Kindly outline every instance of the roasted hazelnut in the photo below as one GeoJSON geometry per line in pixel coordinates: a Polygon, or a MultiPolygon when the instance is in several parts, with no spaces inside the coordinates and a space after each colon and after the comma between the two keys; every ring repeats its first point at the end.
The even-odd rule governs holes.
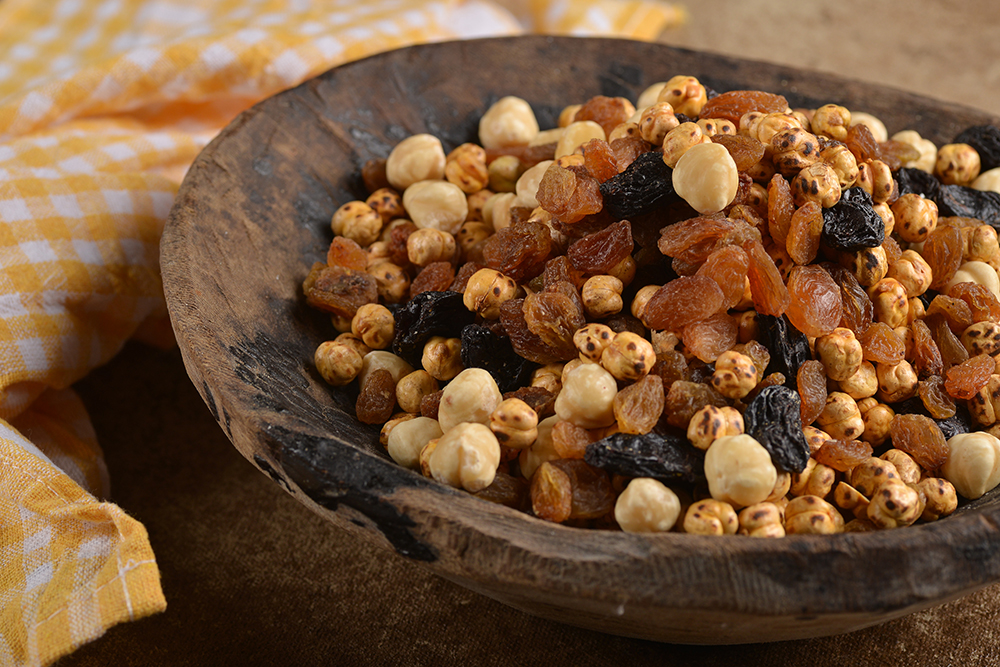
{"type": "Polygon", "coordinates": [[[815,201],[825,208],[829,208],[838,202],[841,196],[841,189],[837,172],[828,164],[824,162],[817,162],[803,168],[792,178],[790,185],[796,206],[802,206],[810,201],[815,201]]]}
{"type": "Polygon", "coordinates": [[[870,500],[867,510],[867,518],[879,528],[887,529],[911,525],[919,518],[924,509],[924,504],[918,492],[900,480],[887,480],[878,486],[870,500]]]}
{"type": "Polygon", "coordinates": [[[681,158],[692,146],[712,141],[706,137],[699,126],[692,122],[684,122],[670,130],[665,136],[662,143],[664,162],[673,169],[681,158]]]}
{"type": "Polygon", "coordinates": [[[515,398],[510,398],[502,401],[491,414],[489,426],[502,446],[518,449],[528,448],[537,438],[538,414],[522,400],[515,398]]]}
{"type": "Polygon", "coordinates": [[[638,122],[640,134],[643,139],[654,146],[661,146],[668,132],[677,127],[680,123],[676,117],[673,107],[668,103],[657,103],[645,109],[642,113],[638,122]]]}
{"type": "Polygon", "coordinates": [[[444,173],[445,178],[466,193],[471,194],[482,190],[489,182],[486,151],[481,147],[472,143],[464,143],[457,147],[447,155],[444,173]]]}
{"type": "Polygon", "coordinates": [[[851,125],[851,112],[844,107],[833,104],[826,104],[816,109],[811,119],[811,130],[817,134],[821,134],[840,141],[846,139],[848,129],[851,125]]]}
{"type": "Polygon", "coordinates": [[[378,240],[383,224],[382,217],[373,208],[363,201],[358,200],[346,203],[337,209],[331,220],[331,229],[335,235],[342,236],[356,242],[360,246],[365,247],[378,240]]]}
{"type": "Polygon", "coordinates": [[[918,377],[910,364],[905,359],[896,364],[878,364],[876,371],[879,384],[878,397],[886,403],[895,403],[910,397],[916,393],[918,386],[918,377]]]}
{"type": "Polygon", "coordinates": [[[957,493],[954,485],[944,478],[928,477],[917,482],[912,486],[916,491],[922,494],[925,503],[924,510],[919,518],[924,521],[935,521],[954,512],[957,508],[957,493]]]}
{"type": "Polygon", "coordinates": [[[734,408],[727,406],[721,408],[709,405],[700,409],[692,416],[687,428],[687,437],[694,446],[702,450],[707,450],[712,443],[720,437],[732,435],[741,435],[744,431],[744,424],[742,415],[734,408]]]}
{"type": "Polygon", "coordinates": [[[836,471],[826,465],[819,463],[814,458],[809,458],[806,467],[800,472],[791,474],[789,493],[794,496],[812,495],[822,498],[830,494],[836,482],[836,471]]]}
{"type": "Polygon", "coordinates": [[[864,423],[855,399],[842,392],[831,392],[828,396],[824,409],[816,420],[817,425],[834,439],[843,440],[853,440],[862,434],[864,427],[864,423]]]}
{"type": "Polygon", "coordinates": [[[884,278],[871,287],[868,292],[873,304],[875,317],[878,322],[882,322],[894,329],[904,324],[907,318],[909,305],[906,288],[898,281],[892,278],[884,278]]]}
{"type": "Polygon", "coordinates": [[[423,397],[439,390],[438,381],[429,373],[425,370],[421,369],[408,374],[401,378],[396,386],[396,400],[402,410],[408,413],[419,413],[423,397]]]}
{"type": "Polygon", "coordinates": [[[460,350],[461,342],[459,338],[449,338],[438,336],[433,336],[425,344],[422,352],[421,365],[435,379],[444,382],[456,377],[463,369],[460,350]]]}
{"type": "Polygon", "coordinates": [[[478,271],[470,278],[463,296],[463,302],[469,310],[477,313],[487,319],[498,319],[502,303],[514,297],[517,292],[517,285],[513,280],[493,269],[484,268],[478,271]]]}
{"type": "Polygon", "coordinates": [[[774,503],[764,502],[752,505],[743,509],[738,515],[739,527],[738,533],[749,537],[766,538],[773,538],[784,537],[786,533],[782,521],[782,513],[774,503]]]}
{"type": "Polygon", "coordinates": [[[660,90],[657,97],[657,103],[669,103],[675,112],[692,117],[696,117],[701,113],[702,109],[707,102],[707,92],[705,86],[700,83],[698,79],[692,76],[677,75],[671,78],[660,90]]]}
{"type": "Polygon", "coordinates": [[[936,229],[938,218],[938,207],[933,201],[914,193],[908,193],[900,196],[891,206],[895,221],[894,231],[904,240],[910,243],[915,243],[924,241],[930,233],[936,229]]]}
{"type": "Polygon", "coordinates": [[[623,331],[615,335],[611,342],[604,350],[602,354],[600,364],[617,379],[624,380],[638,380],[647,374],[655,362],[655,355],[651,343],[643,337],[630,331],[623,331]]]}
{"type": "Polygon", "coordinates": [[[314,355],[314,363],[318,371],[325,381],[334,386],[343,386],[348,384],[356,378],[362,369],[363,357],[356,349],[348,345],[332,341],[326,341],[318,346],[314,355]]]}

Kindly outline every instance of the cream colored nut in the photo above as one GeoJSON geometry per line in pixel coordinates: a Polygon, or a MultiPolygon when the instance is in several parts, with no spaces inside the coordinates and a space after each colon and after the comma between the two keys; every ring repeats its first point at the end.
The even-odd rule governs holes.
{"type": "Polygon", "coordinates": [[[429,461],[431,455],[436,448],[440,438],[436,438],[429,441],[419,453],[418,463],[421,474],[425,477],[432,478],[429,461]]]}
{"type": "Polygon", "coordinates": [[[746,343],[759,337],[760,333],[759,319],[756,311],[751,309],[740,312],[736,315],[738,330],[738,339],[740,343],[746,343]]]}
{"type": "MultiPolygon", "coordinates": [[[[922,301],[918,298],[912,297],[908,299],[907,325],[912,325],[913,321],[919,319],[923,319],[926,315],[926,311],[922,301]]],[[[908,355],[912,349],[912,329],[906,325],[903,337],[908,355]]],[[[894,330],[899,336],[899,328],[894,330]]]]}
{"type": "Polygon", "coordinates": [[[888,480],[899,480],[899,473],[891,462],[871,456],[868,460],[856,466],[851,470],[849,483],[860,493],[866,497],[871,498],[879,486],[888,480]]]}
{"type": "Polygon", "coordinates": [[[371,244],[365,249],[366,257],[366,269],[382,262],[389,261],[390,257],[389,246],[388,242],[380,240],[371,244]]]}
{"type": "Polygon", "coordinates": [[[644,319],[645,308],[652,297],[659,289],[661,285],[650,284],[643,287],[638,290],[630,306],[631,314],[645,324],[644,319]]]}
{"type": "Polygon", "coordinates": [[[843,517],[835,507],[821,498],[810,495],[804,495],[790,501],[785,510],[785,529],[787,534],[835,534],[843,531],[844,525],[843,517]]]}
{"type": "Polygon", "coordinates": [[[900,480],[907,484],[916,484],[920,479],[922,475],[921,468],[911,456],[902,450],[893,448],[888,450],[879,457],[883,460],[893,463],[895,467],[900,480]]]}
{"type": "Polygon", "coordinates": [[[804,470],[798,473],[791,474],[789,493],[794,496],[813,495],[823,498],[830,494],[837,480],[835,470],[810,458],[804,470]]]}
{"type": "Polygon", "coordinates": [[[557,363],[548,364],[534,370],[531,377],[530,386],[535,387],[540,387],[545,389],[555,396],[560,393],[562,386],[562,375],[564,364],[557,363]]]}
{"type": "Polygon", "coordinates": [[[472,492],[480,491],[490,485],[493,481],[500,462],[500,445],[491,430],[481,423],[459,423],[452,428],[444,430],[428,460],[431,476],[437,481],[472,492]]]}
{"type": "Polygon", "coordinates": [[[652,367],[656,360],[652,345],[646,338],[629,331],[616,333],[611,342],[603,351],[600,363],[613,377],[619,380],[637,380],[645,376],[652,367]]]}
{"type": "Polygon", "coordinates": [[[894,231],[904,240],[911,243],[924,241],[930,233],[936,229],[938,218],[938,207],[934,202],[914,193],[908,193],[900,196],[891,206],[895,221],[894,231]]]}
{"type": "Polygon", "coordinates": [[[427,370],[416,370],[400,379],[396,386],[396,398],[400,408],[404,411],[410,413],[419,413],[422,398],[439,390],[439,383],[427,370]]]}
{"type": "Polygon", "coordinates": [[[564,128],[562,126],[541,131],[529,142],[528,146],[540,146],[557,143],[560,137],[562,136],[564,128]]]}
{"type": "Polygon", "coordinates": [[[575,121],[566,127],[556,146],[555,157],[558,158],[572,154],[583,144],[593,139],[606,140],[606,136],[602,126],[593,121],[585,120],[583,121],[575,121]]]}
{"type": "Polygon", "coordinates": [[[928,173],[932,173],[937,159],[937,147],[932,141],[922,138],[916,131],[910,130],[905,130],[892,135],[891,139],[914,147],[919,152],[919,158],[904,165],[911,168],[919,169],[928,173]]]}
{"type": "Polygon", "coordinates": [[[819,157],[822,161],[832,167],[837,176],[841,189],[852,187],[858,176],[859,172],[856,158],[844,144],[832,144],[821,150],[819,157]]]}
{"type": "Polygon", "coordinates": [[[893,365],[885,364],[878,364],[876,371],[879,384],[878,396],[884,403],[895,403],[915,395],[918,387],[918,378],[910,363],[905,360],[893,365]]]}
{"type": "Polygon", "coordinates": [[[913,484],[914,489],[923,496],[925,504],[923,512],[919,519],[926,521],[935,521],[954,512],[957,508],[957,493],[953,484],[946,479],[935,477],[928,477],[913,484]]]}
{"type": "Polygon", "coordinates": [[[861,439],[875,447],[882,446],[889,437],[891,424],[895,414],[890,406],[876,401],[875,405],[863,411],[864,430],[861,439]]]}
{"type": "Polygon", "coordinates": [[[408,236],[406,242],[407,255],[410,262],[417,266],[422,267],[433,262],[444,261],[452,261],[456,251],[456,239],[451,233],[435,228],[423,228],[415,231],[408,236]]]}
{"type": "Polygon", "coordinates": [[[973,324],[966,328],[961,337],[961,342],[971,356],[985,353],[996,356],[1000,351],[1000,324],[989,321],[981,321],[973,324]]]}
{"type": "Polygon", "coordinates": [[[803,432],[810,451],[810,456],[814,455],[822,446],[828,440],[834,439],[831,435],[820,429],[813,426],[803,426],[803,432]]]}
{"type": "Polygon", "coordinates": [[[348,345],[334,341],[325,341],[318,346],[314,355],[314,362],[317,370],[326,382],[334,386],[344,386],[353,381],[361,371],[363,363],[362,355],[354,348],[348,345]]]}
{"type": "Polygon", "coordinates": [[[800,170],[791,180],[790,186],[795,204],[800,207],[813,200],[825,208],[831,207],[839,201],[841,196],[841,189],[838,175],[832,166],[824,162],[816,162],[800,170]]]}
{"type": "Polygon", "coordinates": [[[392,342],[395,331],[393,314],[384,306],[380,304],[363,304],[356,312],[352,320],[351,327],[352,333],[360,338],[370,349],[385,349],[392,342]]]}
{"type": "Polygon", "coordinates": [[[515,185],[516,201],[516,205],[534,209],[539,206],[536,196],[541,180],[549,166],[555,162],[551,160],[545,160],[527,169],[517,180],[515,185]]]}
{"type": "Polygon", "coordinates": [[[867,518],[880,529],[888,529],[912,525],[920,516],[924,509],[924,504],[919,493],[900,480],[887,480],[878,487],[870,500],[867,510],[867,518]]]}
{"type": "Polygon", "coordinates": [[[892,278],[884,278],[870,288],[868,293],[873,304],[874,314],[877,321],[884,323],[894,329],[906,323],[909,306],[906,288],[898,281],[892,278]]]}
{"type": "Polygon", "coordinates": [[[840,141],[846,139],[848,129],[851,125],[851,112],[844,107],[833,104],[827,104],[816,109],[811,120],[811,130],[817,134],[821,134],[840,141]]]}
{"type": "Polygon", "coordinates": [[[614,331],[606,325],[597,323],[589,323],[574,334],[573,341],[580,353],[580,360],[592,363],[599,363],[604,350],[611,342],[615,335],[614,331]]]}
{"type": "Polygon", "coordinates": [[[691,147],[681,158],[672,172],[672,183],[677,194],[700,213],[710,213],[720,211],[731,203],[735,197],[738,189],[739,179],[737,167],[728,150],[720,144],[708,143],[691,147]]]}
{"type": "Polygon", "coordinates": [[[516,156],[499,156],[488,165],[489,187],[494,193],[515,193],[517,181],[524,172],[524,167],[516,156]]]}
{"type": "Polygon", "coordinates": [[[657,103],[643,110],[638,121],[640,136],[647,142],[655,146],[661,146],[667,134],[679,125],[680,121],[676,118],[673,107],[668,103],[657,103]]]}
{"type": "Polygon", "coordinates": [[[390,185],[398,191],[402,191],[418,181],[443,179],[445,174],[446,157],[440,140],[429,134],[417,134],[404,139],[393,148],[386,161],[386,176],[390,185]]]}
{"type": "Polygon", "coordinates": [[[461,342],[459,338],[449,338],[438,336],[432,336],[425,344],[422,351],[421,366],[435,379],[444,382],[455,378],[464,368],[461,358],[461,342]]]}
{"type": "Polygon", "coordinates": [[[886,276],[890,269],[884,248],[880,246],[872,248],[863,248],[853,251],[843,251],[838,254],[840,264],[850,270],[860,285],[866,288],[871,287],[886,276]]]}
{"type": "Polygon", "coordinates": [[[961,282],[973,282],[989,289],[1000,300],[1000,279],[995,269],[985,262],[979,261],[968,261],[961,265],[955,275],[944,288],[943,293],[947,293],[955,285],[961,282]]]}
{"type": "Polygon", "coordinates": [[[341,316],[336,314],[331,314],[331,323],[336,330],[341,333],[349,333],[351,328],[351,318],[341,316]]]}
{"type": "Polygon", "coordinates": [[[856,338],[852,330],[842,327],[838,327],[832,332],[817,338],[814,346],[816,355],[823,364],[827,375],[831,380],[842,381],[847,380],[857,373],[863,363],[863,352],[861,344],[856,338]]]}
{"type": "Polygon", "coordinates": [[[554,415],[540,421],[537,427],[537,435],[534,442],[527,448],[522,449],[518,457],[520,472],[525,478],[530,480],[537,468],[543,463],[561,458],[553,443],[552,434],[553,427],[560,419],[554,415]]]}
{"type": "Polygon", "coordinates": [[[375,279],[379,297],[387,303],[399,303],[409,297],[410,280],[408,275],[402,267],[387,261],[379,261],[369,266],[367,272],[375,279]]]}
{"type": "Polygon", "coordinates": [[[472,275],[467,284],[463,297],[463,302],[467,309],[477,313],[487,319],[495,319],[499,317],[500,306],[506,301],[514,297],[517,292],[517,285],[513,280],[493,269],[483,268],[472,275]]]}
{"type": "Polygon", "coordinates": [[[743,398],[758,385],[758,372],[751,358],[745,355],[731,350],[723,353],[717,358],[711,384],[722,395],[731,399],[739,399],[743,398]]]}
{"type": "Polygon", "coordinates": [[[782,520],[782,511],[772,502],[761,502],[742,509],[738,516],[739,526],[738,534],[746,536],[760,538],[780,538],[786,535],[782,520]]]}
{"type": "Polygon", "coordinates": [[[973,418],[981,425],[990,426],[997,422],[1000,411],[1000,375],[992,374],[986,385],[979,390],[968,402],[968,407],[973,418]]]}
{"type": "Polygon", "coordinates": [[[347,203],[338,208],[331,220],[331,229],[336,235],[344,237],[354,241],[364,248],[378,240],[383,224],[382,216],[364,201],[356,200],[347,203]]]}
{"type": "Polygon", "coordinates": [[[677,75],[668,80],[657,96],[657,103],[669,103],[676,112],[692,117],[698,117],[707,101],[707,92],[704,86],[694,76],[677,75]]]}
{"type": "Polygon", "coordinates": [[[415,418],[421,415],[403,412],[399,412],[394,414],[382,427],[380,431],[379,441],[382,446],[387,448],[389,435],[394,428],[401,423],[415,418]]]}
{"type": "Polygon", "coordinates": [[[442,437],[442,431],[437,420],[420,416],[400,422],[389,432],[387,449],[390,456],[396,463],[404,467],[416,470],[420,468],[420,453],[430,440],[442,437]]]}
{"type": "Polygon", "coordinates": [[[470,254],[474,249],[482,247],[482,243],[493,233],[491,226],[483,222],[472,221],[464,223],[457,235],[454,237],[458,246],[461,250],[462,258],[468,260],[470,254]]]}
{"type": "Polygon", "coordinates": [[[445,178],[466,193],[471,194],[481,190],[488,184],[489,176],[486,160],[487,156],[484,148],[472,143],[463,143],[446,156],[445,178]]]}
{"type": "Polygon", "coordinates": [[[862,433],[864,428],[864,423],[855,400],[844,392],[830,392],[823,410],[816,421],[819,427],[835,439],[842,440],[852,440],[859,437],[862,433]]]}
{"type": "Polygon", "coordinates": [[[496,436],[501,445],[515,449],[524,449],[530,446],[536,439],[538,432],[538,414],[522,400],[516,398],[504,399],[491,414],[489,426],[496,436]]]}
{"type": "Polygon", "coordinates": [[[403,192],[404,205],[413,223],[419,228],[429,228],[438,229],[454,235],[465,221],[468,214],[468,203],[465,193],[455,185],[446,181],[423,180],[412,184],[403,192]]]}
{"type": "Polygon", "coordinates": [[[704,135],[708,137],[713,137],[719,135],[735,135],[737,132],[735,124],[727,119],[715,118],[699,119],[696,124],[701,128],[704,135]]]}
{"type": "Polygon", "coordinates": [[[841,391],[858,400],[874,396],[878,388],[878,381],[874,365],[867,361],[863,361],[856,372],[845,380],[839,381],[839,387],[841,391]]]}
{"type": "Polygon", "coordinates": [[[591,429],[607,426],[615,422],[613,407],[614,398],[617,393],[617,383],[614,376],[600,365],[587,363],[576,367],[567,374],[555,402],[556,415],[562,420],[569,421],[585,429],[591,429]]]}
{"type": "Polygon", "coordinates": [[[953,484],[959,495],[971,500],[980,497],[1000,484],[1000,439],[985,432],[975,432],[955,435],[948,440],[949,454],[941,470],[942,476],[953,484]]]}
{"type": "Polygon", "coordinates": [[[346,332],[338,335],[334,342],[341,343],[349,346],[356,350],[362,358],[372,350],[362,340],[362,339],[350,332],[346,332]]]}
{"type": "Polygon", "coordinates": [[[978,177],[981,169],[981,163],[979,154],[972,146],[962,143],[943,145],[938,151],[934,172],[943,183],[969,186],[978,177]]]}
{"type": "Polygon", "coordinates": [[[841,480],[834,489],[834,504],[842,509],[853,512],[856,518],[867,520],[867,508],[870,501],[856,489],[841,480]]]}
{"type": "Polygon", "coordinates": [[[685,122],[670,130],[665,136],[662,143],[664,163],[673,169],[679,160],[691,147],[705,143],[711,143],[711,139],[705,136],[700,126],[693,122],[685,122]]]}
{"type": "Polygon", "coordinates": [[[713,499],[707,499],[695,503],[690,506],[685,514],[683,525],[684,532],[691,534],[710,535],[732,535],[736,533],[739,526],[738,518],[734,509],[729,503],[713,499]]]}
{"type": "Polygon", "coordinates": [[[988,191],[1000,193],[1000,166],[983,172],[970,184],[972,188],[982,191],[988,191]]]}
{"type": "Polygon", "coordinates": [[[626,255],[622,260],[608,271],[608,275],[620,281],[624,287],[629,285],[635,277],[637,270],[637,264],[631,255],[626,255]]]}
{"type": "Polygon", "coordinates": [[[924,293],[930,286],[932,279],[932,272],[930,267],[920,254],[913,250],[905,250],[900,257],[889,269],[887,276],[896,280],[902,284],[906,290],[908,297],[915,297],[924,293]]]}
{"type": "Polygon", "coordinates": [[[672,529],[676,523],[681,511],[681,503],[676,493],[658,481],[650,478],[637,478],[630,481],[616,501],[614,511],[615,519],[623,531],[633,533],[666,532],[672,529]]]}
{"type": "Polygon", "coordinates": [[[539,132],[539,125],[529,102],[514,96],[506,96],[494,103],[482,116],[479,123],[479,142],[486,150],[506,147],[527,145],[539,132]]]}
{"type": "Polygon", "coordinates": [[[564,128],[573,122],[578,111],[582,108],[582,104],[574,104],[564,107],[560,113],[558,120],[558,128],[564,128]]]}
{"type": "Polygon", "coordinates": [[[764,501],[770,494],[777,479],[777,472],[768,453],[760,443],[750,436],[744,435],[726,436],[716,439],[706,452],[704,466],[705,473],[712,498],[726,502],[735,507],[743,507],[764,501]]]}
{"type": "Polygon", "coordinates": [[[868,128],[876,142],[880,143],[884,143],[889,139],[887,129],[883,122],[878,118],[869,113],[852,111],[849,126],[864,125],[868,128]]]}
{"type": "Polygon", "coordinates": [[[362,368],[358,376],[359,387],[363,389],[370,374],[376,370],[383,369],[389,371],[393,380],[396,384],[405,376],[414,371],[413,367],[399,356],[385,350],[374,350],[363,356],[362,368]]]}
{"type": "Polygon", "coordinates": [[[744,432],[744,423],[742,415],[734,408],[728,406],[720,408],[709,404],[695,412],[689,422],[687,429],[687,437],[691,444],[702,450],[707,450],[716,439],[724,436],[739,435],[744,432]]]}
{"type": "Polygon", "coordinates": [[[445,388],[439,405],[438,418],[443,431],[447,434],[455,425],[464,422],[471,422],[485,424],[489,422],[490,416],[503,399],[495,381],[488,371],[477,368],[462,370],[445,388]]]}
{"type": "Polygon", "coordinates": [[[607,137],[607,141],[609,144],[620,138],[641,138],[641,132],[637,122],[625,122],[619,124],[611,130],[607,137]]]}
{"type": "Polygon", "coordinates": [[[758,125],[764,118],[767,114],[760,111],[751,111],[746,113],[742,116],[737,124],[738,134],[757,139],[756,129],[758,125]]]}
{"type": "Polygon", "coordinates": [[[623,306],[621,294],[624,288],[623,282],[617,278],[610,275],[596,275],[587,279],[581,291],[581,296],[585,312],[590,319],[601,319],[620,312],[623,306]]]}
{"type": "Polygon", "coordinates": [[[489,225],[492,229],[497,231],[509,227],[511,223],[511,209],[516,203],[516,195],[512,192],[501,192],[491,196],[484,206],[483,211],[484,222],[489,225]]]}

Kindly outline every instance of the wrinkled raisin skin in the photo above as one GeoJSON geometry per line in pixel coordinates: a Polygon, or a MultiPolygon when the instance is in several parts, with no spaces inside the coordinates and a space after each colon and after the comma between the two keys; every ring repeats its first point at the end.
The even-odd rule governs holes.
{"type": "Polygon", "coordinates": [[[764,389],[750,402],[744,415],[746,433],[753,437],[770,453],[773,463],[780,470],[792,473],[803,472],[809,459],[810,449],[803,432],[801,418],[801,400],[796,392],[784,386],[772,386],[764,389]]]}
{"type": "Polygon", "coordinates": [[[844,191],[839,202],[833,206],[823,210],[824,224],[821,240],[831,247],[842,250],[854,250],[866,247],[873,248],[881,245],[885,237],[885,223],[874,209],[871,197],[862,187],[852,187],[844,191]]]}
{"type": "Polygon", "coordinates": [[[604,199],[605,210],[616,220],[632,218],[648,213],[679,199],[672,185],[672,169],[664,163],[662,155],[657,151],[640,154],[622,173],[600,184],[600,191],[604,199]]]}
{"type": "Polygon", "coordinates": [[[689,443],[685,436],[675,433],[664,434],[655,431],[644,435],[615,434],[586,446],[585,462],[614,474],[632,477],[649,477],[663,481],[679,481],[696,482],[704,480],[704,463],[703,454],[689,443]]]}

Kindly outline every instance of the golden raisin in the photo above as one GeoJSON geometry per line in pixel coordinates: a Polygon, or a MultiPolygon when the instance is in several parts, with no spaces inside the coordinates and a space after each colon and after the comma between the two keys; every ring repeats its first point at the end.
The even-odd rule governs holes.
{"type": "Polygon", "coordinates": [[[896,414],[890,426],[890,436],[893,446],[909,454],[923,468],[932,473],[938,470],[947,459],[949,448],[942,432],[935,422],[930,418],[922,415],[912,414],[896,414]]]}
{"type": "Polygon", "coordinates": [[[561,221],[570,224],[580,221],[586,216],[599,212],[603,207],[603,198],[600,191],[598,181],[582,166],[565,168],[554,164],[548,168],[540,181],[536,196],[540,206],[561,221]]]}
{"type": "Polygon", "coordinates": [[[804,426],[811,425],[822,412],[826,404],[828,395],[827,386],[827,376],[822,362],[815,360],[804,361],[797,371],[797,387],[801,401],[800,406],[801,421],[804,426]]]}
{"type": "Polygon", "coordinates": [[[530,493],[532,508],[536,516],[542,519],[557,523],[561,523],[569,519],[572,507],[572,488],[569,476],[559,468],[548,462],[543,462],[536,470],[531,479],[530,493]]]}
{"type": "Polygon", "coordinates": [[[955,227],[938,225],[928,236],[924,242],[921,254],[931,269],[932,273],[931,289],[939,291],[947,285],[958,270],[962,262],[965,243],[959,230],[955,227]]]}
{"type": "Polygon", "coordinates": [[[396,402],[395,381],[391,373],[385,369],[376,369],[369,374],[363,387],[362,387],[356,402],[356,415],[359,421],[368,424],[383,424],[391,418],[396,402]]]}
{"type": "Polygon", "coordinates": [[[721,289],[715,281],[708,277],[695,275],[678,278],[666,284],[657,290],[648,301],[644,313],[644,323],[652,329],[674,331],[679,331],[688,324],[706,319],[720,310],[724,304],[724,297],[721,289]]]}
{"type": "Polygon", "coordinates": [[[598,439],[589,431],[569,421],[561,420],[553,425],[551,434],[553,447],[560,458],[567,459],[582,459],[586,452],[586,447],[598,439]]]}
{"type": "Polygon", "coordinates": [[[988,354],[984,353],[975,356],[963,362],[948,369],[945,374],[945,390],[950,397],[957,399],[969,399],[987,384],[996,367],[996,361],[988,354]]]}
{"type": "Polygon", "coordinates": [[[663,410],[665,398],[662,379],[657,375],[648,374],[640,380],[620,390],[615,396],[613,402],[613,409],[617,422],[619,430],[624,433],[637,434],[645,434],[651,431],[659,419],[663,410]]]}
{"type": "Polygon", "coordinates": [[[731,245],[717,248],[697,271],[695,275],[701,275],[710,277],[717,283],[723,293],[723,306],[727,309],[735,307],[742,299],[744,292],[749,260],[745,251],[739,246],[731,245]]]}
{"type": "Polygon", "coordinates": [[[363,249],[354,240],[340,236],[336,236],[332,241],[328,250],[327,257],[327,265],[332,266],[337,266],[358,271],[364,271],[367,266],[367,255],[363,249]]]}
{"type": "Polygon", "coordinates": [[[927,317],[939,314],[944,317],[950,329],[956,334],[961,335],[973,322],[972,311],[968,303],[960,299],[941,294],[935,296],[926,310],[927,317]]]}
{"type": "Polygon", "coordinates": [[[825,335],[833,331],[839,324],[843,309],[840,289],[833,279],[822,267],[816,265],[794,266],[790,274],[787,286],[789,297],[789,303],[785,313],[792,324],[800,331],[808,336],[817,337],[825,335]]]}
{"type": "Polygon", "coordinates": [[[918,394],[925,408],[934,419],[947,419],[956,415],[956,405],[954,401],[946,392],[943,379],[936,374],[918,382],[918,394]]]}
{"type": "Polygon", "coordinates": [[[634,107],[627,99],[620,97],[610,97],[598,95],[585,102],[577,111],[574,117],[574,121],[580,121],[589,120],[595,122],[602,127],[606,136],[610,134],[612,130],[620,124],[627,121],[636,112],[634,107]]]}
{"type": "Polygon", "coordinates": [[[722,144],[730,154],[740,172],[744,172],[754,166],[764,157],[765,149],[764,145],[756,139],[745,135],[737,135],[719,134],[712,137],[712,142],[722,144]]]}
{"type": "Polygon", "coordinates": [[[766,252],[760,241],[751,240],[744,243],[742,247],[747,253],[749,260],[748,271],[751,293],[755,309],[760,314],[778,316],[782,315],[788,307],[790,300],[789,293],[774,262],[766,252]]]}
{"type": "Polygon", "coordinates": [[[722,93],[708,100],[699,114],[699,119],[718,118],[724,118],[738,126],[741,118],[747,113],[757,111],[765,114],[783,112],[788,108],[787,100],[782,96],[761,91],[751,90],[749,91],[730,91],[722,93]]]}
{"type": "Polygon", "coordinates": [[[416,276],[410,284],[410,298],[426,291],[446,291],[454,281],[455,275],[454,268],[450,262],[444,261],[428,263],[416,276]]]}
{"type": "Polygon", "coordinates": [[[633,248],[633,241],[630,221],[624,220],[612,224],[600,231],[586,236],[569,246],[566,253],[574,268],[585,273],[596,274],[608,273],[631,253],[633,248]]]}
{"type": "Polygon", "coordinates": [[[768,229],[773,240],[777,243],[786,243],[787,237],[795,210],[795,206],[789,183],[781,174],[775,174],[769,183],[767,204],[768,208],[768,229]]]}
{"type": "Polygon", "coordinates": [[[903,361],[905,356],[905,341],[883,322],[877,322],[858,338],[862,346],[864,360],[872,362],[893,365],[903,361]]]}
{"type": "Polygon", "coordinates": [[[948,293],[949,297],[963,300],[969,307],[973,323],[985,321],[1000,322],[1000,302],[989,289],[980,284],[969,282],[961,282],[952,286],[948,293]]]}
{"type": "Polygon", "coordinates": [[[913,368],[921,378],[941,375],[944,367],[941,354],[925,321],[919,318],[911,324],[911,330],[913,342],[910,356],[913,368]]]}
{"type": "Polygon", "coordinates": [[[802,265],[808,264],[816,258],[820,245],[820,240],[823,227],[822,206],[816,202],[811,201],[796,210],[791,216],[786,241],[786,249],[789,255],[795,263],[802,265]]]}
{"type": "Polygon", "coordinates": [[[812,457],[819,463],[841,472],[845,472],[869,460],[873,452],[873,448],[869,443],[858,440],[827,440],[812,457]]]}

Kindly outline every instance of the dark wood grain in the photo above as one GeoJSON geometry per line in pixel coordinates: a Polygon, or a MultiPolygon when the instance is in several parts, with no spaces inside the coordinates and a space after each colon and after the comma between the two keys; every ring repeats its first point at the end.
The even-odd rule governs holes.
{"type": "Polygon", "coordinates": [[[995,492],[939,523],[882,533],[758,540],[669,534],[652,536],[581,530],[549,524],[440,485],[393,464],[377,444],[377,431],[352,419],[353,401],[348,391],[331,391],[311,367],[312,350],[332,333],[328,318],[305,307],[299,287],[311,262],[322,260],[330,240],[329,219],[340,204],[364,195],[358,174],[366,159],[385,156],[398,140],[417,132],[440,136],[447,150],[474,137],[478,116],[496,99],[513,93],[530,101],[543,127],[553,125],[561,107],[599,94],[635,97],[649,84],[679,73],[692,74],[717,90],[758,88],[784,94],[795,107],[834,102],[881,117],[891,132],[911,128],[941,144],[972,123],[997,122],[978,111],[893,90],[777,66],[622,40],[525,37],[428,45],[386,53],[335,69],[245,111],[202,152],[183,183],[162,241],[162,266],[169,309],[188,373],[220,425],[241,453],[297,499],[337,524],[424,564],[441,576],[531,613],[600,631],[673,642],[732,643],[820,636],[867,626],[963,595],[1000,578],[1000,503],[995,492]]]}

